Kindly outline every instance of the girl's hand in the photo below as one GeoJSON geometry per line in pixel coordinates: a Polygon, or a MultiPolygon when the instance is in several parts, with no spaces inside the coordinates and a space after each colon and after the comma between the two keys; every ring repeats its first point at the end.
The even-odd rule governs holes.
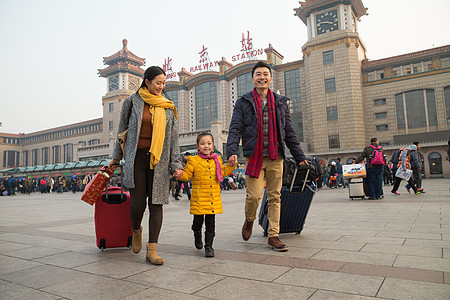
{"type": "Polygon", "coordinates": [[[185,171],[181,169],[177,169],[173,174],[173,177],[177,179],[181,178],[183,176],[184,172],[185,171]]]}

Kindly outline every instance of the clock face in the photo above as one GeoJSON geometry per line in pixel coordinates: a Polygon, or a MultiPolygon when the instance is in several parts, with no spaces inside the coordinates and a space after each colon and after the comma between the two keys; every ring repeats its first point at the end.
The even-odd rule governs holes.
{"type": "Polygon", "coordinates": [[[316,15],[316,19],[317,33],[318,35],[321,34],[333,31],[338,29],[338,24],[337,9],[316,15]]]}
{"type": "Polygon", "coordinates": [[[110,77],[109,80],[109,91],[117,90],[119,87],[119,77],[118,75],[116,76],[110,77]]]}
{"type": "Polygon", "coordinates": [[[128,83],[128,89],[131,90],[136,91],[139,87],[139,79],[137,77],[129,76],[128,83]]]}

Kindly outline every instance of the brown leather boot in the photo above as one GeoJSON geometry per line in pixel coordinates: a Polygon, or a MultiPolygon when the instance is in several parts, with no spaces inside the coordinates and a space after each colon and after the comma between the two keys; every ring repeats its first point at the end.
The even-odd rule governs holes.
{"type": "Polygon", "coordinates": [[[158,255],[156,251],[156,243],[147,243],[147,247],[146,260],[155,265],[162,265],[163,263],[163,259],[160,257],[158,255]]]}
{"type": "Polygon", "coordinates": [[[246,218],[242,228],[242,237],[244,241],[248,241],[252,234],[253,221],[247,221],[247,219],[246,218]]]}
{"type": "Polygon", "coordinates": [[[283,243],[281,241],[278,236],[273,236],[275,237],[269,237],[268,242],[269,247],[275,250],[276,251],[283,252],[288,251],[288,247],[283,243]]]}
{"type": "Polygon", "coordinates": [[[134,230],[133,228],[132,239],[132,245],[131,245],[133,252],[137,254],[138,253],[141,251],[142,245],[142,225],[139,230],[134,230]]]}

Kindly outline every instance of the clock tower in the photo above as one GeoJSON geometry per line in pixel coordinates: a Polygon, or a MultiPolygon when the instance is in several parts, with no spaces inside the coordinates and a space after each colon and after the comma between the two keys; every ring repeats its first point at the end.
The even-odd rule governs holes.
{"type": "MultiPolygon", "coordinates": [[[[102,97],[103,113],[103,130],[104,134],[102,143],[107,143],[112,144],[116,137],[120,115],[121,107],[124,99],[137,91],[141,83],[145,70],[141,69],[141,66],[145,65],[145,59],[137,56],[127,49],[128,42],[125,38],[122,42],[124,47],[121,50],[110,56],[103,58],[104,65],[108,65],[106,68],[97,70],[99,75],[107,79],[106,94],[102,97]]],[[[109,151],[112,153],[112,146],[109,151]]]]}
{"type": "Polygon", "coordinates": [[[310,0],[305,2],[300,2],[301,7],[294,9],[296,14],[307,27],[308,42],[302,46],[304,62],[304,97],[309,100],[304,102],[303,109],[305,140],[309,145],[312,152],[318,152],[329,153],[354,149],[362,149],[368,142],[365,132],[365,122],[364,118],[361,61],[366,58],[365,47],[359,36],[357,28],[357,21],[366,14],[366,9],[361,0],[310,0]]]}

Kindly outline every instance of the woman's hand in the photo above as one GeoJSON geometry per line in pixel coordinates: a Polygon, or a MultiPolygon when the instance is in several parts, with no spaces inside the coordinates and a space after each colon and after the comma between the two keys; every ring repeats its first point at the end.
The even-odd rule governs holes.
{"type": "Polygon", "coordinates": [[[109,169],[113,168],[111,169],[115,169],[114,165],[118,165],[120,162],[120,160],[116,159],[112,159],[109,164],[108,167],[109,169]]]}

